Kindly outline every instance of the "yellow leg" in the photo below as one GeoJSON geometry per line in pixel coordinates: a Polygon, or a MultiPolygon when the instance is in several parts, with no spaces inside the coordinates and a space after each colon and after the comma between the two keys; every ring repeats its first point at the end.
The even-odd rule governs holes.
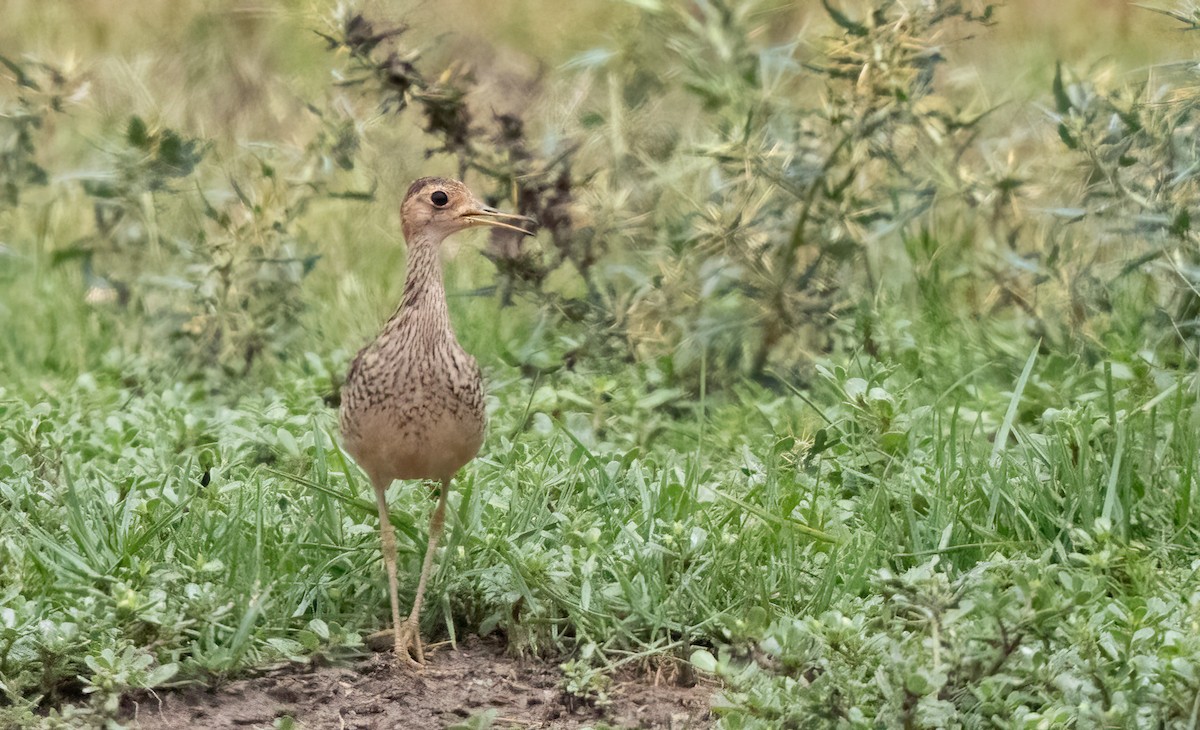
{"type": "Polygon", "coordinates": [[[407,655],[406,650],[402,650],[400,632],[400,614],[398,598],[398,586],[396,562],[397,558],[397,553],[394,529],[389,519],[386,498],[386,490],[388,485],[375,482],[374,486],[376,494],[379,517],[383,559],[386,567],[389,587],[389,593],[393,623],[392,633],[395,640],[395,650],[398,655],[407,655]]]}
{"type": "MultiPolygon", "coordinates": [[[[429,539],[411,613],[405,623],[405,632],[410,644],[415,650],[417,664],[424,666],[423,646],[420,638],[419,619],[423,598],[437,545],[444,526],[445,511],[450,480],[446,479],[442,482],[438,504],[431,516],[429,530],[429,539]]],[[[408,658],[406,650],[403,657],[408,658]]]]}
{"type": "Polygon", "coordinates": [[[393,644],[396,657],[410,668],[418,669],[424,666],[423,646],[420,638],[419,617],[425,590],[439,538],[443,530],[449,480],[445,480],[442,484],[439,502],[430,519],[429,539],[412,611],[405,621],[400,620],[396,566],[396,548],[394,530],[387,516],[387,507],[384,488],[376,487],[377,503],[381,524],[381,538],[384,560],[387,571],[392,614],[393,629],[377,632],[365,638],[367,644],[378,651],[390,640],[393,644]]]}

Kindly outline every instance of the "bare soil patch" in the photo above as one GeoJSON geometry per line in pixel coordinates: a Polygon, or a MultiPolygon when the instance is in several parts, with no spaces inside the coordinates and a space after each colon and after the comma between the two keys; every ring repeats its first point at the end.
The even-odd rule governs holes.
{"type": "Polygon", "coordinates": [[[470,637],[454,649],[446,646],[426,655],[427,667],[420,674],[398,669],[390,654],[379,654],[348,666],[289,666],[260,676],[233,681],[217,689],[193,688],[139,696],[128,704],[128,724],[142,730],[178,730],[182,728],[209,728],[217,730],[272,728],[278,718],[291,717],[299,728],[404,729],[446,728],[492,710],[492,728],[580,728],[605,723],[616,727],[666,729],[709,728],[716,722],[709,709],[716,686],[702,683],[687,688],[649,677],[620,677],[609,689],[610,704],[602,708],[583,706],[561,691],[562,675],[556,664],[510,658],[499,640],[470,637]]]}

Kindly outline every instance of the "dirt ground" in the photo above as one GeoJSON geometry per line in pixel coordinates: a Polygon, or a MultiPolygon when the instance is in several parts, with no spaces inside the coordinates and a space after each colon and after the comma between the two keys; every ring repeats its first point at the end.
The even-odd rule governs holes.
{"type": "Polygon", "coordinates": [[[145,730],[179,730],[183,728],[240,729],[274,728],[278,718],[292,717],[297,728],[404,729],[446,728],[470,721],[470,727],[567,729],[591,727],[603,723],[622,728],[649,728],[671,730],[712,727],[716,720],[708,709],[716,687],[702,683],[688,688],[655,677],[621,677],[608,688],[610,703],[601,709],[579,704],[561,692],[562,675],[556,664],[510,658],[498,640],[470,638],[456,648],[443,647],[426,656],[427,666],[419,675],[396,669],[390,654],[379,654],[349,666],[289,667],[229,683],[216,690],[195,688],[144,695],[128,702],[128,726],[145,730]],[[487,712],[492,724],[474,724],[487,712]]]}

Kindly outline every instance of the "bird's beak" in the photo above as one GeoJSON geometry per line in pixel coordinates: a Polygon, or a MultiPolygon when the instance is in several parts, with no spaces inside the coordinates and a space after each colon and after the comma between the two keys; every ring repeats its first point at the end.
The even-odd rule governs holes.
{"type": "Polygon", "coordinates": [[[476,205],[463,213],[462,217],[466,219],[469,225],[482,225],[502,228],[510,230],[526,235],[533,235],[532,231],[518,226],[503,222],[497,219],[515,220],[534,225],[537,223],[535,219],[515,214],[504,213],[488,206],[476,205]]]}

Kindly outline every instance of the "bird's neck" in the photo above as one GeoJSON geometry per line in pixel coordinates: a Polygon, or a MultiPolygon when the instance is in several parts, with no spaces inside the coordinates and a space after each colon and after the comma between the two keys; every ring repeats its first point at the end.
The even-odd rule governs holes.
{"type": "Polygon", "coordinates": [[[401,319],[417,318],[425,325],[433,325],[436,329],[449,328],[450,324],[441,262],[439,240],[417,235],[409,239],[406,279],[401,303],[391,319],[391,323],[401,319]]]}

